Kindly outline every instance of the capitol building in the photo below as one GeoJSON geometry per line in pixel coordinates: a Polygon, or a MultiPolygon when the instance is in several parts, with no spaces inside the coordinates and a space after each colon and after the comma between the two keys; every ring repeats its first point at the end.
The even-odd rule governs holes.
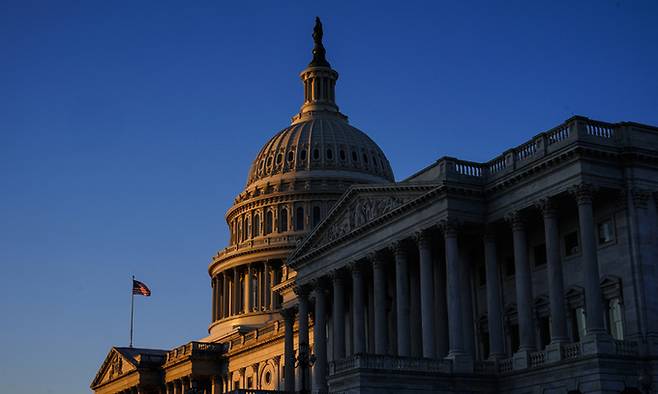
{"type": "Polygon", "coordinates": [[[90,386],[96,394],[278,393],[650,393],[658,391],[658,127],[629,122],[607,123],[576,115],[481,164],[445,156],[404,180],[396,181],[389,161],[374,140],[349,123],[334,100],[338,73],[329,65],[322,42],[322,25],[316,21],[312,62],[301,73],[304,102],[290,124],[265,143],[248,170],[246,184],[226,214],[230,243],[213,256],[208,268],[212,308],[208,336],[168,349],[112,347],[90,386]]]}

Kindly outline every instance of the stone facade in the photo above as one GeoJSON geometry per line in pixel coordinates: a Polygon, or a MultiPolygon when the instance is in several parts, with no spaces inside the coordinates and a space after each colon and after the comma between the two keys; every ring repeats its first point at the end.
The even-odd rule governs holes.
{"type": "Polygon", "coordinates": [[[209,268],[213,303],[208,337],[168,351],[113,347],[91,386],[96,393],[152,393],[294,391],[361,393],[479,392],[484,393],[620,393],[655,392],[658,382],[658,128],[630,122],[607,123],[576,116],[483,164],[444,157],[403,181],[393,182],[393,172],[381,149],[361,131],[349,125],[333,99],[337,74],[325,60],[320,23],[315,30],[314,60],[301,74],[306,99],[291,126],[276,134],[259,153],[250,170],[246,187],[227,214],[231,244],[214,256],[209,268]]]}

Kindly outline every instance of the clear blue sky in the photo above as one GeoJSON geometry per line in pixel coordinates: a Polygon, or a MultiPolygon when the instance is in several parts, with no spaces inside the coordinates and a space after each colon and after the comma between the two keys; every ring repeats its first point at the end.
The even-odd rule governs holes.
{"type": "Polygon", "coordinates": [[[206,269],[212,255],[226,244],[227,234],[223,214],[243,187],[251,161],[268,138],[287,124],[301,104],[302,90],[298,75],[311,58],[313,16],[322,16],[329,61],[340,74],[336,96],[342,111],[383,148],[400,180],[444,155],[483,162],[576,114],[608,121],[630,120],[658,125],[658,1],[438,2],[348,2],[221,2],[45,1],[2,1],[0,5],[0,276],[0,393],[84,393],[111,345],[128,345],[131,273],[151,286],[153,297],[137,299],[135,344],[142,347],[170,348],[205,335],[210,316],[210,287],[206,269]]]}

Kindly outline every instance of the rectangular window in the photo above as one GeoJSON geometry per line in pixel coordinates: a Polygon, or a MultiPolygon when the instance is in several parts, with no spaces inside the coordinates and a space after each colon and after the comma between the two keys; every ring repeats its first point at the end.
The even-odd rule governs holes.
{"type": "Polygon", "coordinates": [[[579,253],[579,245],[578,234],[575,230],[565,235],[564,238],[565,256],[571,256],[575,255],[579,253]]]}
{"type": "Polygon", "coordinates": [[[579,341],[585,337],[586,333],[586,318],[585,311],[583,307],[575,308],[573,312],[574,316],[574,340],[579,341]]]}
{"type": "Polygon", "coordinates": [[[548,316],[539,318],[539,330],[541,345],[541,351],[550,343],[551,336],[550,335],[550,320],[548,316]]]}
{"type": "Polygon", "coordinates": [[[546,265],[547,261],[546,249],[546,245],[545,244],[542,244],[534,246],[533,250],[534,258],[534,266],[537,267],[541,267],[546,265]]]}
{"type": "Polygon", "coordinates": [[[508,256],[505,260],[505,275],[509,277],[514,276],[515,272],[514,259],[512,256],[508,256]]]}
{"type": "Polygon", "coordinates": [[[519,329],[518,324],[515,324],[510,327],[510,338],[511,352],[513,353],[517,352],[520,346],[520,342],[519,329]]]}
{"type": "Polygon", "coordinates": [[[597,227],[598,233],[598,243],[601,245],[609,243],[614,241],[614,228],[612,220],[610,219],[598,223],[597,227]]]}
{"type": "Polygon", "coordinates": [[[479,281],[478,282],[480,286],[485,286],[486,284],[486,267],[484,263],[479,263],[478,266],[478,277],[479,281]]]}

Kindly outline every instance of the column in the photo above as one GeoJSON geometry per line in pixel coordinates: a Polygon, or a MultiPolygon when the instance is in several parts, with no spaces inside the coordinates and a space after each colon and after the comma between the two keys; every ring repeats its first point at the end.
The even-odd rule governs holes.
{"type": "Polygon", "coordinates": [[[365,353],[365,331],[364,308],[365,303],[363,278],[361,268],[355,261],[350,266],[352,274],[352,292],[353,330],[353,354],[365,353]]]}
{"type": "Polygon", "coordinates": [[[345,358],[345,293],[344,282],[342,274],[340,271],[336,270],[331,273],[333,292],[332,316],[333,322],[333,348],[334,360],[345,358]]]}
{"type": "Polygon", "coordinates": [[[273,310],[271,303],[272,303],[272,293],[271,295],[272,282],[271,278],[272,276],[270,270],[270,265],[268,261],[265,261],[263,266],[264,276],[264,309],[273,310]]]}
{"type": "Polygon", "coordinates": [[[252,268],[252,264],[248,262],[244,282],[244,306],[243,310],[245,314],[253,311],[255,302],[254,303],[252,292],[253,273],[252,268]]]}
{"type": "Polygon", "coordinates": [[[433,267],[429,236],[426,230],[416,233],[415,238],[418,246],[419,256],[420,278],[421,323],[422,339],[422,354],[424,358],[435,358],[436,354],[435,329],[433,309],[433,303],[434,299],[433,294],[434,289],[433,276],[433,267]]]}
{"type": "Polygon", "coordinates": [[[308,325],[309,311],[308,288],[300,286],[294,288],[298,298],[299,317],[298,315],[299,324],[298,325],[299,329],[298,334],[298,359],[300,370],[300,384],[297,391],[307,390],[308,386],[307,377],[307,370],[309,362],[309,323],[308,325]]]}
{"type": "Polygon", "coordinates": [[[409,293],[409,278],[406,252],[402,243],[399,241],[394,243],[391,247],[395,257],[396,277],[397,324],[397,343],[399,356],[410,356],[410,333],[409,312],[410,308],[409,293]]]}
{"type": "Polygon", "coordinates": [[[380,254],[374,253],[368,256],[372,264],[373,270],[374,309],[374,324],[375,354],[387,354],[388,349],[386,305],[386,278],[385,263],[380,254]]]}
{"type": "Polygon", "coordinates": [[[448,311],[449,327],[449,347],[448,358],[454,358],[464,355],[462,332],[461,303],[461,298],[459,274],[459,256],[457,232],[455,225],[449,221],[445,221],[441,225],[444,235],[446,258],[446,267],[448,311]]]}
{"type": "Polygon", "coordinates": [[[522,215],[519,211],[515,211],[507,217],[508,221],[512,224],[515,274],[516,299],[519,328],[520,347],[518,351],[524,351],[529,352],[535,350],[535,345],[532,310],[532,302],[531,279],[528,257],[525,227],[522,215]]]}
{"type": "Polygon", "coordinates": [[[239,296],[239,274],[236,266],[233,270],[234,277],[233,280],[233,285],[232,310],[232,314],[234,315],[238,314],[239,309],[239,304],[238,300],[239,296]]]}
{"type": "Polygon", "coordinates": [[[541,209],[544,223],[545,239],[547,262],[547,268],[549,291],[549,296],[551,323],[551,343],[561,343],[568,342],[565,307],[564,306],[564,291],[558,222],[558,212],[552,200],[547,198],[539,201],[537,205],[541,209]]]}
{"type": "Polygon", "coordinates": [[[572,191],[577,200],[579,225],[582,245],[582,260],[585,285],[586,318],[587,334],[604,334],[605,330],[602,306],[602,295],[600,287],[600,278],[598,262],[596,239],[596,234],[594,230],[594,224],[592,202],[592,185],[582,184],[573,188],[572,191]]]}
{"type": "Polygon", "coordinates": [[[222,392],[222,386],[221,388],[222,381],[221,377],[217,375],[212,375],[211,380],[211,394],[221,394],[222,392]]]}
{"type": "Polygon", "coordinates": [[[223,286],[222,291],[223,295],[222,304],[222,308],[221,312],[222,314],[222,318],[225,318],[229,316],[229,287],[230,289],[228,275],[226,271],[222,271],[223,282],[223,286]]]}
{"type": "Polygon", "coordinates": [[[314,347],[315,361],[313,365],[313,393],[322,393],[326,392],[327,354],[326,331],[326,300],[324,284],[321,279],[315,281],[314,285],[315,309],[314,336],[314,347]]]}
{"type": "Polygon", "coordinates": [[[487,304],[487,316],[490,350],[489,359],[504,358],[505,354],[503,336],[502,307],[500,289],[500,281],[498,271],[496,242],[495,237],[495,233],[493,228],[487,228],[484,237],[485,263],[486,286],[487,304]]]}
{"type": "MultiPolygon", "coordinates": [[[[444,259],[445,253],[441,255],[434,256],[435,278],[434,296],[435,304],[435,320],[437,336],[437,357],[442,358],[448,354],[449,346],[449,338],[447,301],[446,297],[447,293],[446,266],[444,259]]],[[[443,252],[443,247],[440,248],[443,252]]]]}
{"type": "Polygon", "coordinates": [[[285,371],[284,375],[284,391],[291,393],[295,391],[295,363],[294,340],[294,322],[295,312],[294,308],[287,308],[289,309],[284,309],[280,312],[284,320],[284,367],[285,371]]]}
{"type": "Polygon", "coordinates": [[[217,295],[218,291],[217,280],[216,276],[211,278],[212,296],[211,319],[211,323],[217,320],[217,295]]]}
{"type": "MultiPolygon", "coordinates": [[[[472,275],[470,249],[464,247],[459,249],[460,273],[459,275],[461,283],[461,304],[462,310],[463,344],[465,353],[474,358],[475,356],[475,336],[473,310],[472,275]]],[[[467,240],[464,244],[468,244],[467,240]]]]}

